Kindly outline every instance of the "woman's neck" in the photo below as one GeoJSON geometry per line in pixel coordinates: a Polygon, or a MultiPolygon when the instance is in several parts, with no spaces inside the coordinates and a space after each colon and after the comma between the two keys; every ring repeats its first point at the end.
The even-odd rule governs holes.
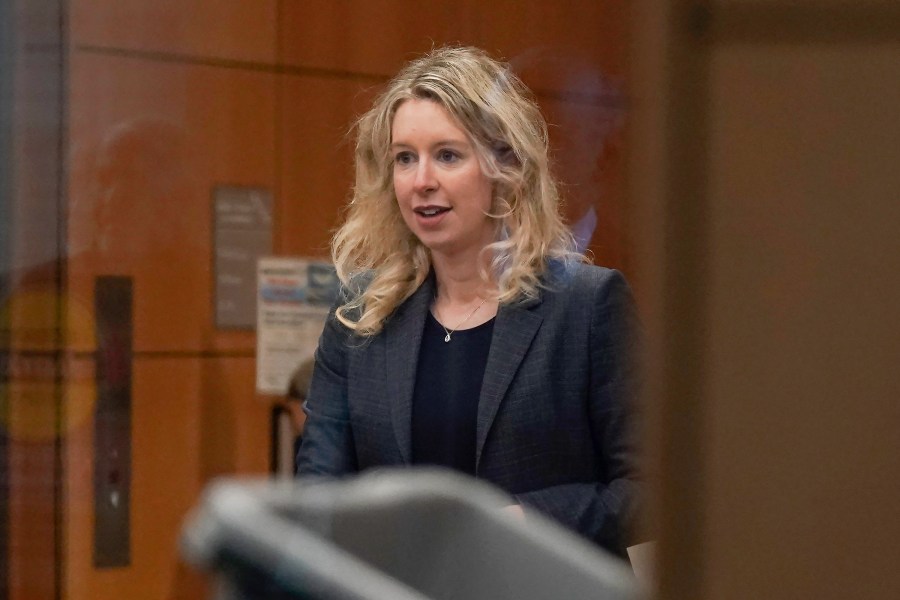
{"type": "Polygon", "coordinates": [[[436,280],[436,297],[455,305],[467,304],[479,299],[485,299],[492,291],[492,286],[482,278],[478,265],[474,260],[453,260],[439,256],[432,256],[432,263],[436,280]]]}
{"type": "Polygon", "coordinates": [[[495,298],[495,286],[482,278],[476,261],[470,259],[465,261],[455,261],[433,256],[432,261],[436,282],[435,298],[431,308],[432,314],[447,330],[448,338],[452,331],[471,328],[484,323],[496,316],[499,306],[495,298]]]}

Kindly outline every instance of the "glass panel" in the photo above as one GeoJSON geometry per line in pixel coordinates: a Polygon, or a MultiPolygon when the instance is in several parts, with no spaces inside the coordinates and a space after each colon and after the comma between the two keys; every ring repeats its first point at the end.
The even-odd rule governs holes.
{"type": "Polygon", "coordinates": [[[283,397],[256,392],[256,335],[244,314],[228,327],[216,323],[216,290],[230,283],[218,251],[260,254],[328,260],[330,237],[342,218],[353,179],[352,145],[346,132],[405,61],[439,44],[479,45],[508,63],[530,85],[550,125],[552,155],[567,203],[563,214],[596,262],[631,273],[633,266],[623,160],[627,121],[628,39],[627,2],[613,0],[554,5],[540,0],[490,2],[449,0],[414,4],[385,0],[325,3],[267,0],[7,0],[0,7],[0,451],[0,599],[201,598],[214,591],[206,577],[185,566],[176,548],[182,520],[213,476],[243,474],[268,476],[287,429],[271,426],[283,397]],[[239,243],[216,249],[213,206],[216,189],[256,190],[270,200],[254,233],[271,242],[270,251],[239,243]]]}

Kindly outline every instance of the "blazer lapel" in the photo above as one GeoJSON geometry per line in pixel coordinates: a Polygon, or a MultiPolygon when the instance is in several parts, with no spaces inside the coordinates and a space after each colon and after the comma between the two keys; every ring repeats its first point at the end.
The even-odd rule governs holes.
{"type": "Polygon", "coordinates": [[[406,464],[411,463],[411,428],[412,406],[418,357],[426,315],[434,293],[433,279],[429,276],[416,292],[400,306],[385,327],[387,384],[390,397],[392,424],[402,458],[406,464]]]}
{"type": "Polygon", "coordinates": [[[499,408],[500,403],[522,362],[540,326],[543,319],[537,312],[529,310],[541,301],[536,298],[518,304],[501,307],[496,317],[494,331],[480,394],[476,426],[476,469],[479,463],[487,436],[499,408]]]}

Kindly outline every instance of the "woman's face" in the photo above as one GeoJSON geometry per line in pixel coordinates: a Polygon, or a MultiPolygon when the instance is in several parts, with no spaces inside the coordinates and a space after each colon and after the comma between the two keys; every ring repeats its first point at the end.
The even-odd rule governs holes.
{"type": "Polygon", "coordinates": [[[422,243],[434,253],[448,256],[470,252],[475,254],[494,239],[495,222],[485,214],[491,210],[493,183],[483,174],[475,148],[465,131],[455,124],[444,107],[432,100],[412,99],[403,102],[396,111],[392,126],[393,182],[399,208],[406,224],[422,243]]]}

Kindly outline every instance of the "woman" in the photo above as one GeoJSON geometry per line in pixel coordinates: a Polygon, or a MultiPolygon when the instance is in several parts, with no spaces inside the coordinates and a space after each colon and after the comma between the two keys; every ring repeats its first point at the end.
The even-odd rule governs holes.
{"type": "Polygon", "coordinates": [[[632,448],[627,431],[627,401],[631,377],[628,345],[634,316],[628,286],[617,272],[583,264],[558,213],[558,195],[548,167],[546,125],[522,83],[502,65],[475,48],[442,48],[411,63],[399,73],[357,124],[356,184],[346,221],[333,239],[333,259],[346,292],[328,319],[316,356],[316,366],[306,407],[308,418],[298,466],[299,474],[346,474],[377,466],[424,464],[447,466],[496,484],[516,498],[515,510],[538,510],[616,552],[623,552],[625,526],[635,488],[632,448]]]}

